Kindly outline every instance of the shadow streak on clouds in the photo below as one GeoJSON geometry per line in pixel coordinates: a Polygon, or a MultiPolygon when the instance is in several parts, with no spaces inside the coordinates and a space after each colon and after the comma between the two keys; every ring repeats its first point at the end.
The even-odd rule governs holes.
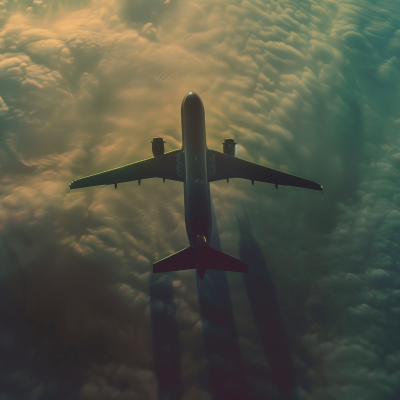
{"type": "Polygon", "coordinates": [[[295,386],[293,369],[291,363],[290,354],[282,320],[280,314],[278,300],[270,274],[262,253],[252,233],[247,215],[245,211],[243,216],[237,218],[240,232],[239,247],[240,259],[249,265],[249,273],[243,275],[246,290],[265,352],[270,365],[272,381],[277,387],[282,399],[290,399],[295,386]]]}
{"type": "Polygon", "coordinates": [[[165,399],[176,400],[181,399],[180,364],[181,356],[179,345],[179,339],[177,323],[175,316],[175,308],[173,302],[173,288],[170,274],[152,274],[150,278],[150,290],[151,312],[153,347],[154,368],[158,383],[158,398],[161,400],[165,399]]]}
{"type": "MultiPolygon", "coordinates": [[[[209,389],[215,400],[234,399],[250,399],[244,372],[243,361],[240,352],[231,301],[226,271],[207,270],[203,280],[196,275],[200,309],[202,321],[205,351],[209,380],[209,389]]],[[[212,207],[212,234],[210,243],[211,247],[221,250],[214,209],[212,207]]]]}

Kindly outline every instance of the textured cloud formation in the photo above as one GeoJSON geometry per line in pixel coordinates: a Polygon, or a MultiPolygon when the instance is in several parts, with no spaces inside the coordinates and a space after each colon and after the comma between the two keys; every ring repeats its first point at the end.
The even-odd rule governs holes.
{"type": "MultiPolygon", "coordinates": [[[[235,217],[244,202],[254,234],[272,273],[288,335],[296,377],[298,396],[308,399],[397,399],[400,391],[400,361],[398,331],[400,287],[398,247],[400,208],[398,189],[400,161],[399,130],[399,94],[400,8],[395,0],[237,1],[80,1],[23,0],[0,2],[0,256],[4,303],[11,304],[3,316],[5,329],[1,332],[1,351],[14,361],[1,369],[2,384],[10,398],[66,398],[79,392],[83,399],[136,398],[157,399],[157,387],[152,362],[149,289],[151,262],[187,245],[181,183],[153,180],[119,186],[117,192],[106,186],[68,193],[67,183],[75,178],[151,156],[151,138],[163,136],[168,151],[181,146],[180,101],[190,89],[200,94],[205,104],[208,147],[220,150],[224,137],[233,137],[239,144],[238,157],[311,179],[325,185],[324,196],[295,188],[282,188],[240,181],[218,182],[211,185],[223,250],[238,257],[238,229],[235,217]]],[[[201,323],[193,271],[172,274],[180,339],[183,399],[210,399],[206,378],[201,323]]],[[[235,315],[245,360],[262,352],[253,329],[244,328],[246,307],[238,307],[235,315]]],[[[244,289],[240,276],[229,275],[231,287],[244,289]]],[[[234,306],[245,295],[232,295],[234,306]]]]}

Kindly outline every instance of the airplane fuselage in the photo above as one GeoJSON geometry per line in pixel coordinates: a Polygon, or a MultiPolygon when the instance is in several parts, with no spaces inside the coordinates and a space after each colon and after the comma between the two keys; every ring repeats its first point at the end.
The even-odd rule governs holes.
{"type": "Polygon", "coordinates": [[[202,248],[208,247],[210,240],[212,223],[211,214],[211,207],[210,190],[207,175],[207,154],[204,107],[200,98],[195,92],[189,92],[183,100],[181,108],[182,130],[182,146],[184,161],[184,192],[185,214],[185,221],[187,233],[191,247],[196,248],[201,258],[202,248]]]}

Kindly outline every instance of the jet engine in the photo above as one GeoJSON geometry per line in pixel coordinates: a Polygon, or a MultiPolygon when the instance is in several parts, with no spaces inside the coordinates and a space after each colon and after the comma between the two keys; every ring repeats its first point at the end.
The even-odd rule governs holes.
{"type": "Polygon", "coordinates": [[[152,151],[154,156],[156,156],[164,154],[165,151],[163,138],[155,137],[157,138],[153,138],[152,145],[152,151]]]}
{"type": "Polygon", "coordinates": [[[235,143],[234,139],[228,138],[224,140],[223,147],[223,153],[227,155],[234,156],[236,155],[236,147],[237,143],[235,143]]]}

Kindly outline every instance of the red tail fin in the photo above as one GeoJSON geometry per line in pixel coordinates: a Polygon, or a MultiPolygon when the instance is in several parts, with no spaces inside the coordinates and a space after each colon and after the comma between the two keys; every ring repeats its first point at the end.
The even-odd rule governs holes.
{"type": "MultiPolygon", "coordinates": [[[[206,247],[202,265],[199,265],[198,272],[200,277],[203,278],[205,269],[209,269],[248,273],[249,271],[247,264],[237,259],[210,247],[206,247]]],[[[197,257],[195,249],[192,247],[188,247],[163,259],[153,264],[153,273],[169,272],[174,271],[191,269],[195,269],[197,263],[196,257],[197,257]]]]}

